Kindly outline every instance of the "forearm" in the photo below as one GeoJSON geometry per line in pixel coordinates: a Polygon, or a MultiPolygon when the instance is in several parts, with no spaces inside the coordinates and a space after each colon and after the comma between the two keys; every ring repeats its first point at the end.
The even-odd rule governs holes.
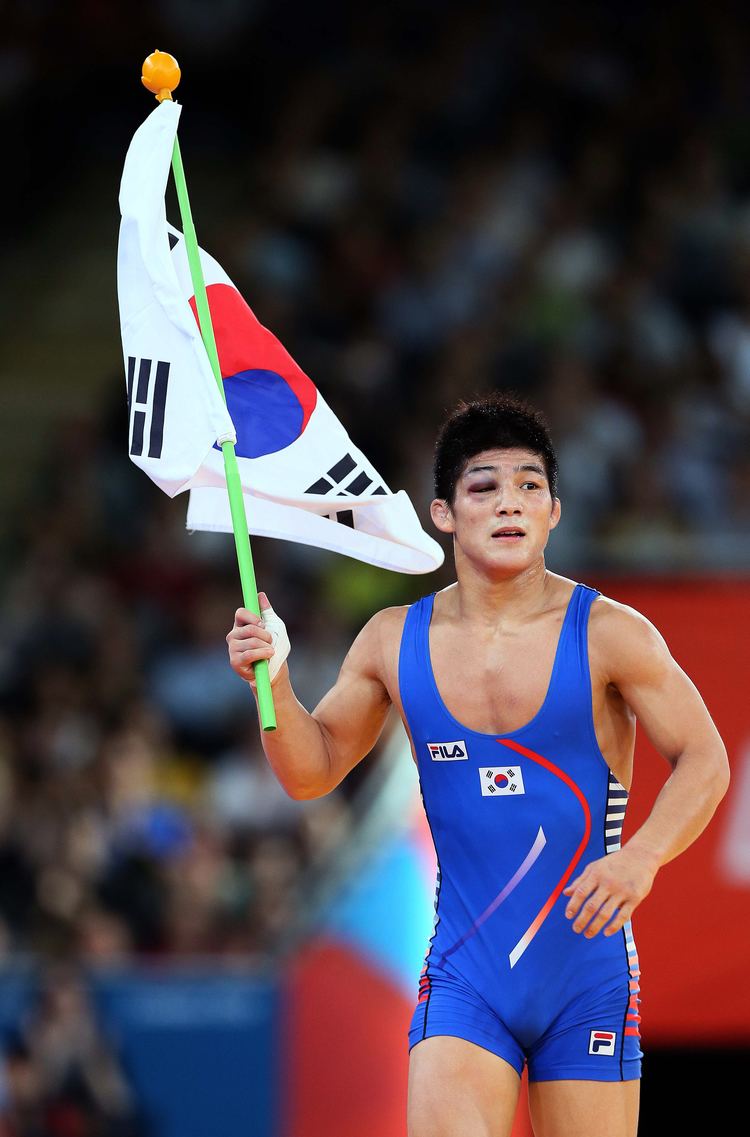
{"type": "Polygon", "coordinates": [[[621,850],[608,854],[590,863],[579,876],[564,889],[564,895],[570,898],[566,910],[574,931],[590,937],[604,929],[604,936],[614,935],[630,919],[636,907],[649,893],[658,870],[686,849],[700,834],[709,822],[728,785],[728,766],[724,749],[720,742],[705,749],[693,747],[674,763],[673,770],[659,794],[648,818],[621,850]]]}
{"type": "MultiPolygon", "coordinates": [[[[375,616],[356,639],[345,659],[336,683],[311,714],[297,699],[292,688],[286,663],[281,661],[281,669],[270,668],[277,723],[276,731],[260,732],[266,756],[280,783],[291,797],[301,799],[321,797],[336,787],[360,759],[370,752],[382,729],[390,704],[390,697],[378,666],[380,655],[379,626],[375,616]]],[[[253,666],[260,659],[285,660],[290,646],[284,625],[272,611],[265,594],[260,593],[259,598],[269,626],[255,613],[243,608],[237,610],[233,627],[227,636],[230,664],[237,674],[249,682],[255,694],[253,666]]]]}
{"type": "Polygon", "coordinates": [[[306,710],[296,697],[289,679],[288,669],[285,665],[273,686],[273,695],[277,721],[276,731],[261,731],[261,740],[268,761],[280,783],[289,795],[296,799],[317,798],[332,790],[331,762],[324,729],[311,713],[306,710]]]}
{"type": "Polygon", "coordinates": [[[657,796],[648,818],[620,850],[609,852],[586,865],[582,873],[563,890],[570,899],[565,914],[571,920],[574,933],[610,936],[619,932],[651,890],[658,870],[685,850],[706,828],[728,786],[729,776],[725,747],[697,690],[670,655],[662,637],[642,616],[608,602],[599,611],[594,657],[599,659],[592,672],[628,706],[654,747],[670,764],[673,770],[657,796]]]}
{"type": "Polygon", "coordinates": [[[708,825],[729,784],[729,769],[723,745],[719,741],[703,748],[691,748],[677,759],[670,775],[658,795],[647,819],[626,844],[625,848],[651,858],[655,871],[676,857],[691,845],[708,825]]]}

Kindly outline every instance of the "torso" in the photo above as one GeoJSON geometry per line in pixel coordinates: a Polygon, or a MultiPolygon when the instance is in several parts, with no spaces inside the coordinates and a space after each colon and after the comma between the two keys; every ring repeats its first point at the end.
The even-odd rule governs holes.
{"type": "MultiPolygon", "coordinates": [[[[486,734],[508,734],[528,724],[540,710],[547,694],[561,628],[574,586],[571,581],[555,577],[558,584],[550,594],[548,606],[520,625],[480,631],[467,628],[458,618],[455,585],[436,596],[429,636],[430,655],[435,680],[443,702],[453,717],[471,729],[486,734]]],[[[597,610],[606,600],[595,600],[590,619],[588,639],[592,686],[592,705],[597,742],[610,769],[623,785],[630,787],[635,735],[635,718],[617,691],[602,678],[604,671],[596,643],[597,610]]],[[[406,608],[396,611],[387,628],[383,654],[384,682],[390,698],[405,721],[398,685],[398,656],[406,608]]]]}
{"type": "Polygon", "coordinates": [[[605,682],[606,676],[625,674],[612,654],[623,642],[611,634],[612,602],[601,600],[595,590],[547,573],[499,587],[460,593],[457,586],[418,601],[405,612],[386,617],[378,655],[388,661],[390,691],[399,692],[419,777],[420,793],[436,854],[436,915],[412,1025],[411,1040],[441,1032],[448,1021],[476,1022],[455,1004],[468,996],[473,1007],[489,1008],[529,1055],[571,1013],[576,1020],[575,1054],[590,1053],[590,1027],[609,1031],[623,1043],[622,1025],[628,1007],[637,1005],[637,958],[629,925],[620,937],[575,937],[565,913],[564,886],[588,865],[620,850],[627,802],[627,770],[632,752],[632,722],[619,697],[605,682]],[[606,990],[614,998],[608,1026],[601,1026],[602,995],[606,990]],[[590,1007],[591,1024],[580,1017],[590,1007]],[[398,645],[397,673],[391,663],[398,645]]]}

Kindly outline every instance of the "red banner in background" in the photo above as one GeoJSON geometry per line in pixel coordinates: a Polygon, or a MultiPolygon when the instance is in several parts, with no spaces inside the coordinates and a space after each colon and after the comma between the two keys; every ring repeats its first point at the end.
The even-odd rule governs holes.
{"type": "MultiPolygon", "coordinates": [[[[732,770],[731,788],[706,831],[691,848],[661,870],[650,895],[636,913],[633,923],[643,972],[641,983],[644,1048],[652,1044],[750,1043],[750,707],[750,581],[644,582],[610,580],[595,582],[604,594],[640,610],[663,634],[675,658],[699,688],[726,745],[732,770]]],[[[633,784],[624,840],[643,822],[670,769],[639,731],[633,784]]]]}

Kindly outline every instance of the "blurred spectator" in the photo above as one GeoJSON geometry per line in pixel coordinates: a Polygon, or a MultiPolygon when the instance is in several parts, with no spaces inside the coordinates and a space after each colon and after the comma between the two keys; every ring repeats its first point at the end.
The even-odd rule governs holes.
{"type": "Polygon", "coordinates": [[[145,1137],[145,1130],[136,1117],[128,1088],[113,1051],[97,1025],[85,988],[76,974],[55,971],[48,974],[38,1003],[5,1053],[6,1100],[0,1127],[1,1137],[145,1137]]]}

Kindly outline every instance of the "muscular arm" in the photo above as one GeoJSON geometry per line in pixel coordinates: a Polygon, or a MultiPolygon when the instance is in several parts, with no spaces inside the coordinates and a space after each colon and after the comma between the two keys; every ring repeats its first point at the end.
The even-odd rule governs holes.
{"type": "Polygon", "coordinates": [[[596,616],[597,626],[592,632],[593,654],[600,662],[600,678],[617,688],[651,741],[673,768],[644,823],[621,850],[591,863],[564,891],[570,899],[566,912],[575,929],[591,936],[604,927],[606,936],[618,931],[651,889],[657,870],[687,848],[704,830],[729,785],[729,769],[724,745],[695,686],[672,658],[662,637],[646,619],[632,610],[605,600],[596,616]]]}
{"type": "MultiPolygon", "coordinates": [[[[390,698],[381,677],[384,623],[388,622],[388,613],[378,613],[362,630],[349,651],[334,686],[310,714],[297,699],[290,683],[288,668],[285,663],[272,686],[277,718],[277,730],[260,734],[266,756],[280,783],[291,797],[299,799],[317,798],[331,791],[373,747],[383,727],[390,704],[390,698]]],[[[227,637],[231,665],[243,678],[251,679],[253,661],[272,655],[271,639],[257,616],[245,608],[236,613],[234,627],[227,637]]]]}

